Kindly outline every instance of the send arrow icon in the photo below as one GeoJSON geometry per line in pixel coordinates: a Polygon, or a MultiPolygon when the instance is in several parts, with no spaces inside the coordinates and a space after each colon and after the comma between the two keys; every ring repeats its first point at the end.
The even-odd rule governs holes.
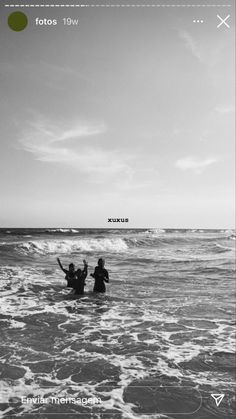
{"type": "Polygon", "coordinates": [[[225,395],[226,394],[211,394],[212,397],[215,401],[217,407],[219,406],[223,399],[225,395]]]}

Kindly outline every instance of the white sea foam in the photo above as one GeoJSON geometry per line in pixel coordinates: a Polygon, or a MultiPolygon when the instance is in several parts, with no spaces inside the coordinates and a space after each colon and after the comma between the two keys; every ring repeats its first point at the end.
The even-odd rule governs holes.
{"type": "Polygon", "coordinates": [[[45,254],[56,254],[78,252],[103,251],[118,252],[122,252],[127,250],[128,246],[122,238],[112,238],[110,239],[89,239],[67,240],[46,240],[30,241],[23,243],[18,244],[17,246],[24,254],[28,253],[45,254]]]}
{"type": "MultiPolygon", "coordinates": [[[[24,241],[18,237],[8,247],[2,249],[3,255],[9,254],[9,261],[0,268],[2,304],[0,309],[2,324],[9,342],[9,356],[14,367],[16,359],[26,364],[26,375],[18,380],[3,383],[12,390],[14,395],[42,394],[58,392],[62,397],[75,383],[74,373],[59,379],[57,372],[62,366],[73,372],[73,363],[93,369],[94,381],[76,384],[76,389],[92,395],[102,382],[105,386],[113,376],[102,372],[102,365],[112,364],[111,371],[119,388],[108,389],[104,409],[114,407],[124,418],[157,419],[157,415],[146,416],[135,412],[131,403],[125,403],[123,390],[134,383],[155,380],[170,383],[177,377],[180,385],[182,380],[190,380],[195,384],[217,385],[228,380],[230,388],[231,380],[226,368],[223,374],[220,370],[198,371],[198,364],[205,356],[211,359],[213,352],[223,352],[217,357],[224,362],[224,352],[233,352],[234,338],[234,327],[231,317],[233,310],[231,284],[233,280],[227,259],[231,260],[231,252],[217,252],[234,244],[226,236],[232,232],[222,232],[220,237],[218,232],[200,233],[156,232],[155,238],[150,231],[146,234],[119,232],[119,236],[109,233],[77,236],[57,234],[24,241]],[[61,253],[69,257],[62,257],[63,264],[73,260],[77,264],[79,260],[75,253],[91,251],[88,257],[89,263],[96,263],[97,255],[104,251],[113,253],[105,256],[111,280],[106,295],[96,295],[87,292],[93,287],[93,280],[88,277],[85,295],[76,299],[65,286],[64,276],[52,255],[61,253]],[[45,364],[43,371],[36,371],[35,363],[54,362],[53,369],[45,364]],[[211,277],[221,279],[214,289],[209,281],[211,277]],[[52,387],[43,388],[46,380],[52,387]],[[221,268],[227,273],[220,278],[221,268]],[[174,246],[167,245],[174,239],[174,246]]],[[[32,414],[31,407],[23,406],[32,414]]]]}
{"type": "Polygon", "coordinates": [[[47,233],[79,233],[79,230],[71,228],[57,228],[55,229],[48,229],[44,231],[47,233]]]}

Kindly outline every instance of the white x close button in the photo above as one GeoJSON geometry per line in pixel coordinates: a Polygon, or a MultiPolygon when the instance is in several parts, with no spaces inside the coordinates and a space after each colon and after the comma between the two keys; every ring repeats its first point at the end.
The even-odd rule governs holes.
{"type": "Polygon", "coordinates": [[[220,21],[220,22],[217,26],[217,28],[222,27],[220,26],[224,25],[228,28],[230,28],[230,26],[227,22],[227,21],[230,17],[230,15],[229,15],[224,18],[223,18],[219,15],[217,15],[217,17],[220,21]]]}

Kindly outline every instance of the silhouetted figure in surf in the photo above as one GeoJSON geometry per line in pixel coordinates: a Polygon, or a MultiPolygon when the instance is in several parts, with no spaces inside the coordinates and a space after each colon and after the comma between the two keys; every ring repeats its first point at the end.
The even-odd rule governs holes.
{"type": "Polygon", "coordinates": [[[73,263],[70,263],[69,265],[69,269],[64,269],[61,263],[59,258],[57,258],[57,261],[62,271],[66,274],[65,278],[67,281],[67,287],[73,288],[73,283],[75,279],[76,275],[75,267],[73,263]]]}
{"type": "Polygon", "coordinates": [[[98,262],[98,266],[96,266],[93,274],[89,274],[95,279],[94,287],[93,291],[96,292],[100,292],[105,293],[106,291],[105,282],[108,283],[109,283],[109,278],[108,271],[104,268],[105,264],[105,263],[104,259],[100,258],[99,258],[98,262]]]}
{"type": "Polygon", "coordinates": [[[75,290],[75,294],[84,294],[84,286],[86,285],[85,280],[87,276],[88,270],[88,265],[85,259],[84,261],[83,259],[84,267],[82,271],[80,268],[77,269],[74,281],[73,282],[73,287],[75,290]]]}

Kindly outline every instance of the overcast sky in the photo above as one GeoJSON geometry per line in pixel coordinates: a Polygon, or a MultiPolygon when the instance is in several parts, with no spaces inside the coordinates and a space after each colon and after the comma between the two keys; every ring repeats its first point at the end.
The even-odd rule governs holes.
{"type": "Polygon", "coordinates": [[[1,7],[0,12],[0,81],[1,85],[0,106],[1,139],[0,150],[0,185],[1,197],[0,226],[5,227],[41,226],[110,227],[107,217],[124,217],[130,219],[129,227],[230,228],[234,226],[234,25],[231,16],[229,29],[224,25],[217,29],[219,21],[217,14],[233,16],[232,10],[203,8],[88,8],[68,10],[24,9],[29,18],[29,26],[19,34],[8,29],[6,22],[9,11],[1,7]],[[34,27],[33,20],[37,17],[57,18],[59,25],[52,27],[34,27]],[[61,18],[70,16],[79,20],[79,27],[64,27],[61,18]],[[195,18],[204,20],[204,24],[193,24],[195,18]]]}

